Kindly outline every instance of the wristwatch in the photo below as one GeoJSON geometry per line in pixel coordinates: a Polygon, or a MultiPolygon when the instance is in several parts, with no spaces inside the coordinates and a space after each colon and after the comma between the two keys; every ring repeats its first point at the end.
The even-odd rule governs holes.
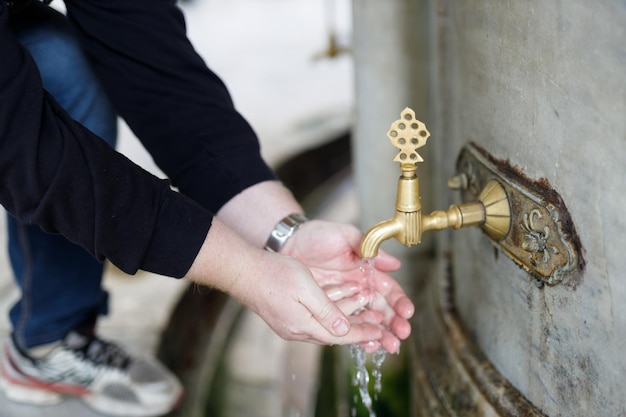
{"type": "Polygon", "coordinates": [[[289,238],[293,235],[300,225],[309,220],[304,215],[297,213],[293,213],[282,219],[273,229],[265,245],[265,250],[272,252],[279,252],[289,238]]]}

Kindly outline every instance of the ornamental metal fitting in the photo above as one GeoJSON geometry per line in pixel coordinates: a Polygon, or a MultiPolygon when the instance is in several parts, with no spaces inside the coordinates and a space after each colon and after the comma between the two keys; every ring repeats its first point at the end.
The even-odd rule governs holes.
{"type": "Polygon", "coordinates": [[[457,162],[458,175],[449,181],[449,187],[463,189],[463,200],[473,200],[488,182],[496,180],[502,185],[509,199],[511,210],[511,228],[504,239],[491,241],[517,264],[542,283],[550,285],[558,284],[576,271],[584,269],[584,261],[582,255],[582,248],[569,213],[561,197],[550,185],[546,179],[531,180],[506,161],[497,160],[475,144],[470,144],[462,150],[457,162]]]}

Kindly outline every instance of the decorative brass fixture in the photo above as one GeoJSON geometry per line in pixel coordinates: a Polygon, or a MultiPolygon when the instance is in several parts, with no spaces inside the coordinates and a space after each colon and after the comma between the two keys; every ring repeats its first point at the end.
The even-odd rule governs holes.
{"type": "MultiPolygon", "coordinates": [[[[508,234],[510,227],[510,207],[506,192],[500,183],[496,180],[489,181],[482,190],[476,202],[453,205],[446,211],[438,210],[427,215],[422,214],[419,187],[419,180],[416,174],[417,163],[424,161],[416,151],[425,145],[430,134],[423,123],[416,119],[414,111],[406,107],[401,114],[401,118],[393,123],[387,134],[392,144],[400,150],[393,160],[399,162],[402,175],[399,177],[394,217],[372,227],[365,235],[361,243],[361,256],[366,259],[377,256],[380,244],[384,241],[393,237],[399,242],[408,247],[420,243],[422,233],[431,230],[440,230],[450,227],[455,229],[475,225],[480,226],[493,240],[501,240],[508,234]]],[[[456,181],[462,181],[463,177],[458,177],[456,181]]]]}
{"type": "Polygon", "coordinates": [[[376,257],[382,242],[393,237],[407,247],[420,243],[422,233],[429,230],[440,230],[450,227],[455,229],[475,225],[480,226],[495,246],[536,279],[537,286],[558,284],[576,272],[584,269],[585,264],[580,243],[571,216],[558,192],[552,188],[546,179],[532,180],[507,161],[496,159],[475,144],[468,144],[462,150],[457,162],[457,174],[448,181],[449,188],[461,190],[463,200],[472,202],[452,205],[447,211],[439,210],[427,215],[422,214],[418,178],[416,174],[417,163],[424,161],[416,151],[425,145],[430,134],[423,123],[416,119],[413,111],[407,107],[401,114],[401,118],[393,123],[387,134],[392,144],[400,150],[393,160],[399,162],[402,173],[399,179],[394,217],[372,227],[365,235],[361,243],[361,257],[366,258],[376,257]]]}

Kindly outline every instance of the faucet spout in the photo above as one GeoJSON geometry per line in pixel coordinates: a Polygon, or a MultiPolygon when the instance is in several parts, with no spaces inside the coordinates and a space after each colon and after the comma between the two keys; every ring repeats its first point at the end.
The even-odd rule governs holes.
{"type": "Polygon", "coordinates": [[[379,248],[383,241],[387,240],[393,237],[397,237],[402,231],[403,225],[397,215],[396,217],[378,223],[367,231],[362,240],[360,250],[362,259],[375,258],[378,254],[379,248]]]}
{"type": "Polygon", "coordinates": [[[419,180],[415,174],[416,165],[410,164],[406,164],[402,166],[402,174],[398,179],[395,209],[396,209],[394,217],[385,221],[381,222],[374,226],[365,234],[361,243],[361,257],[365,259],[377,257],[379,247],[382,242],[393,237],[400,243],[408,247],[418,244],[421,236],[421,207],[419,187],[419,180]]]}

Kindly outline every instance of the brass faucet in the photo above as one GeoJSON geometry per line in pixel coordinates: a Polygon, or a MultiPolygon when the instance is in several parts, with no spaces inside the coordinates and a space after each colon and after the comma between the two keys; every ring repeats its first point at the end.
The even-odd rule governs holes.
{"type": "MultiPolygon", "coordinates": [[[[414,111],[406,107],[401,114],[401,118],[393,123],[387,134],[392,144],[401,150],[393,160],[399,163],[403,175],[399,176],[394,217],[379,223],[367,231],[361,243],[361,258],[376,258],[381,243],[393,237],[398,241],[408,247],[420,243],[422,233],[431,230],[440,230],[450,227],[456,229],[478,224],[493,240],[501,240],[507,235],[510,227],[510,211],[509,202],[504,188],[495,180],[490,181],[484,188],[475,202],[452,205],[447,211],[439,210],[426,215],[422,214],[419,187],[419,180],[416,174],[417,163],[424,161],[416,151],[425,145],[430,134],[424,123],[416,119],[414,111]]],[[[462,187],[463,177],[454,177],[450,183],[450,187],[462,187]]]]}

